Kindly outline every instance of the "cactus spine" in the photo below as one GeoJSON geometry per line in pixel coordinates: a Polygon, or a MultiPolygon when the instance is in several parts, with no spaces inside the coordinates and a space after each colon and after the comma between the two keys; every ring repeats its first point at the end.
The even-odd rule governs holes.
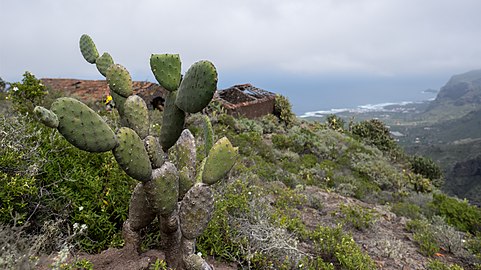
{"type": "Polygon", "coordinates": [[[169,91],[166,102],[161,130],[159,139],[149,132],[150,123],[145,103],[140,97],[133,95],[131,76],[125,67],[114,63],[108,52],[99,57],[95,44],[87,34],[80,37],[80,49],[87,62],[95,64],[102,75],[106,76],[115,103],[124,126],[114,133],[101,117],[81,102],[71,98],[61,98],[53,103],[51,111],[41,107],[36,107],[35,112],[40,121],[51,128],[55,128],[72,144],[80,149],[92,152],[112,151],[121,168],[131,177],[140,181],[133,191],[130,202],[128,219],[123,223],[124,248],[132,248],[138,251],[140,247],[139,231],[147,226],[157,217],[160,224],[160,234],[166,260],[170,268],[194,270],[201,269],[207,270],[212,269],[202,258],[195,254],[195,240],[207,226],[212,216],[214,204],[213,193],[209,185],[216,183],[230,171],[238,156],[237,151],[225,137],[214,143],[212,127],[208,118],[204,117],[206,150],[205,157],[199,169],[196,172],[196,150],[195,139],[187,129],[183,131],[186,112],[195,113],[207,106],[216,90],[217,73],[213,64],[207,61],[197,62],[189,68],[182,81],[180,56],[175,54],[152,54],[150,61],[151,69],[159,83],[169,91]]]}

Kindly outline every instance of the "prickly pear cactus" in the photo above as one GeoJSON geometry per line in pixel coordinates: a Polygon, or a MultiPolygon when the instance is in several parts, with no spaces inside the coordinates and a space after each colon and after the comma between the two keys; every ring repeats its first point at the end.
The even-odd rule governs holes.
{"type": "Polygon", "coordinates": [[[214,143],[214,137],[208,117],[204,117],[205,143],[205,157],[197,170],[195,139],[188,129],[183,130],[186,112],[192,113],[199,112],[207,106],[216,90],[217,72],[213,64],[207,61],[201,61],[194,64],[182,78],[180,57],[175,54],[152,54],[150,61],[151,69],[159,83],[169,91],[166,102],[161,130],[159,139],[148,130],[151,125],[145,103],[140,97],[133,95],[131,77],[126,68],[113,62],[112,56],[105,52],[100,58],[95,45],[89,35],[82,35],[80,42],[80,49],[87,62],[95,64],[102,75],[106,76],[115,105],[120,114],[122,126],[115,134],[101,117],[81,102],[71,98],[60,98],[52,104],[51,110],[40,107],[35,108],[36,117],[48,127],[55,128],[72,144],[82,150],[93,152],[112,151],[121,168],[131,177],[140,181],[135,188],[131,197],[128,217],[123,226],[123,235],[126,248],[140,249],[140,231],[157,218],[160,225],[159,233],[168,266],[173,269],[208,270],[213,269],[201,257],[195,254],[195,240],[206,228],[212,216],[214,205],[213,193],[210,186],[219,181],[229,173],[238,156],[237,149],[224,137],[214,143]]]}

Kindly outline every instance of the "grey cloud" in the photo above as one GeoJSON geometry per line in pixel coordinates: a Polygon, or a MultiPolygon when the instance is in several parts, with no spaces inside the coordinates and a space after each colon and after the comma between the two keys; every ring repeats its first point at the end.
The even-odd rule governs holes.
{"type": "Polygon", "coordinates": [[[445,0],[427,0],[423,1],[407,0],[327,0],[323,1],[307,0],[290,1],[284,0],[206,1],[186,0],[172,1],[136,0],[115,1],[77,0],[70,1],[36,0],[25,1],[11,0],[0,0],[3,12],[0,18],[0,30],[2,37],[0,47],[0,76],[8,80],[18,80],[24,70],[29,70],[41,77],[70,77],[99,78],[98,73],[82,59],[78,47],[78,39],[82,33],[89,33],[94,39],[100,52],[109,51],[116,61],[124,65],[142,80],[149,74],[148,59],[151,53],[180,53],[185,67],[200,59],[211,59],[221,70],[228,71],[252,69],[267,69],[281,72],[318,74],[333,72],[359,72],[383,75],[436,72],[450,70],[457,72],[479,67],[481,56],[480,16],[481,2],[474,0],[449,1],[445,0]]]}

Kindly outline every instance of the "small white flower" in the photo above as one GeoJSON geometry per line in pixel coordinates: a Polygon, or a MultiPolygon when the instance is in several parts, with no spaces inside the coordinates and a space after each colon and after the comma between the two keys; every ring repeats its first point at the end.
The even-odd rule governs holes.
{"type": "Polygon", "coordinates": [[[81,206],[77,209],[80,211],[81,211],[85,208],[82,206],[81,206]]]}
{"type": "Polygon", "coordinates": [[[78,223],[74,223],[73,226],[73,227],[76,231],[79,227],[79,224],[78,223]]]}
{"type": "Polygon", "coordinates": [[[84,231],[88,228],[86,224],[82,224],[81,227],[81,231],[84,231]]]}
{"type": "Polygon", "coordinates": [[[251,192],[249,190],[248,195],[251,195],[251,192]]]}
{"type": "Polygon", "coordinates": [[[200,252],[198,252],[197,255],[202,258],[202,253],[200,252]]]}
{"type": "Polygon", "coordinates": [[[13,91],[18,91],[18,89],[15,85],[15,87],[13,87],[13,91]]]}

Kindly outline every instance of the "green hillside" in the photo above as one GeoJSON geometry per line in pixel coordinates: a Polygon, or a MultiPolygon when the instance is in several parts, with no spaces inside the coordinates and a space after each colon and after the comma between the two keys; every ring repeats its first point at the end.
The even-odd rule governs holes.
{"type": "MultiPolygon", "coordinates": [[[[254,120],[231,117],[213,103],[207,111],[214,128],[215,139],[225,136],[239,149],[240,157],[230,174],[220,183],[215,185],[215,211],[207,229],[197,240],[197,251],[218,269],[401,269],[476,269],[479,265],[481,241],[481,211],[465,202],[444,195],[438,188],[440,181],[436,166],[427,159],[407,156],[390,136],[389,131],[381,122],[374,120],[363,121],[346,129],[339,118],[331,118],[325,123],[308,122],[294,118],[287,100],[278,96],[278,117],[270,115],[254,120]]],[[[162,254],[154,252],[162,240],[153,227],[144,231],[142,237],[142,250],[137,254],[123,254],[122,224],[127,216],[129,201],[135,182],[120,169],[111,153],[92,154],[74,148],[55,130],[48,129],[20,110],[24,104],[7,101],[4,94],[0,105],[9,113],[1,117],[0,150],[0,240],[0,266],[7,269],[19,267],[69,269],[113,269],[113,263],[130,265],[128,269],[162,269],[162,254]]],[[[203,153],[203,116],[193,113],[186,121],[186,126],[196,137],[197,153],[203,153]]],[[[96,108],[112,129],[119,127],[117,112],[96,108]]],[[[41,95],[32,102],[49,107],[52,97],[60,94],[51,88],[47,95],[41,95]]],[[[163,113],[151,110],[150,118],[159,122],[163,113]]],[[[160,126],[156,124],[150,127],[152,133],[158,132],[160,126]]]]}

